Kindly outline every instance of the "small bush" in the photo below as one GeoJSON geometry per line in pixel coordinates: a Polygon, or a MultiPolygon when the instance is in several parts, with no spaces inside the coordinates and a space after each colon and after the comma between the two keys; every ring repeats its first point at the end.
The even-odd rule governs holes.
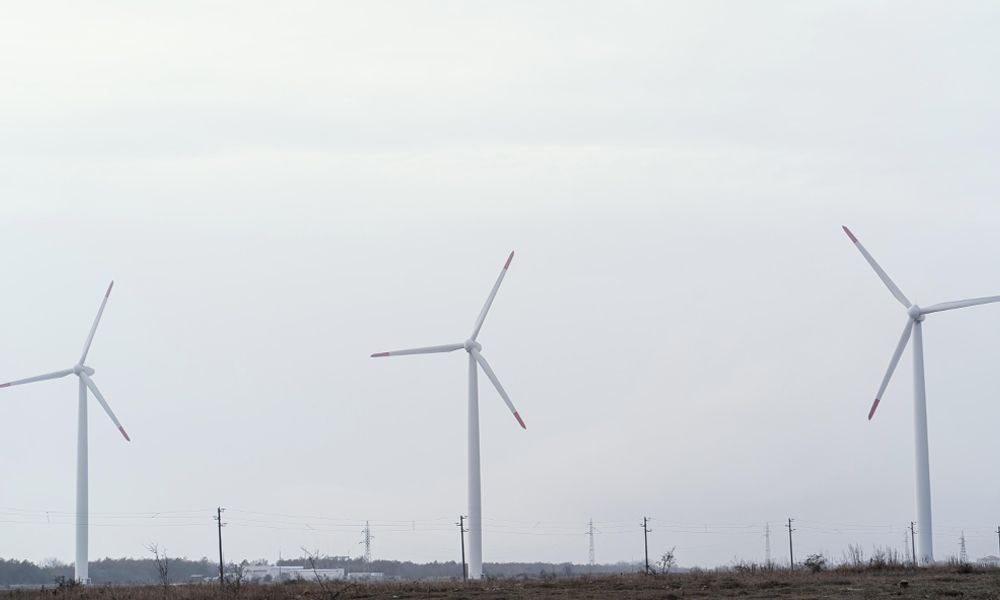
{"type": "Polygon", "coordinates": [[[737,573],[743,575],[754,574],[763,569],[757,563],[748,561],[741,561],[736,563],[732,566],[732,570],[737,573]]]}
{"type": "Polygon", "coordinates": [[[57,576],[54,581],[56,582],[57,591],[64,590],[69,590],[82,587],[81,582],[73,578],[69,578],[64,576],[57,576]]]}
{"type": "Polygon", "coordinates": [[[948,561],[948,566],[953,569],[957,574],[966,574],[975,573],[976,571],[975,567],[970,562],[964,562],[954,558],[950,558],[948,561]]]}
{"type": "Polygon", "coordinates": [[[801,563],[812,572],[817,573],[825,570],[827,563],[826,557],[821,554],[811,554],[801,563]]]}

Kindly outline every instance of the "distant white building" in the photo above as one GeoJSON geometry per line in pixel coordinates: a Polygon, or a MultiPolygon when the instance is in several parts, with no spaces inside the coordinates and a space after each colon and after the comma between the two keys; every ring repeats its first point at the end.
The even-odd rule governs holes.
{"type": "Polygon", "coordinates": [[[313,569],[302,566],[268,565],[243,565],[243,573],[244,580],[255,583],[274,583],[297,580],[306,581],[314,581],[318,579],[328,581],[345,579],[345,569],[341,568],[325,569],[313,569]]]}
{"type": "Polygon", "coordinates": [[[379,581],[384,579],[384,574],[380,572],[353,572],[347,574],[347,579],[350,581],[379,581]]]}
{"type": "Polygon", "coordinates": [[[341,568],[315,569],[311,569],[305,568],[300,573],[300,579],[307,581],[319,579],[326,580],[345,580],[345,569],[341,568]]]}
{"type": "Polygon", "coordinates": [[[257,583],[277,582],[298,579],[298,575],[304,568],[300,566],[251,565],[244,565],[242,569],[243,578],[247,581],[257,583]]]}

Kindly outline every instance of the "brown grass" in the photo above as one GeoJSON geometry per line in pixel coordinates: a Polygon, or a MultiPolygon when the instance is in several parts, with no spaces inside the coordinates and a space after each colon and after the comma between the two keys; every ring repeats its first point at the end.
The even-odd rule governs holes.
{"type": "Polygon", "coordinates": [[[709,572],[680,574],[656,577],[631,576],[519,581],[509,580],[478,582],[465,585],[459,582],[405,583],[330,584],[325,590],[314,584],[274,585],[245,585],[240,590],[221,589],[215,584],[163,587],[102,587],[5,591],[0,596],[22,600],[182,600],[331,600],[420,598],[425,599],[533,599],[537,598],[590,599],[619,598],[625,599],[776,598],[824,599],[829,598],[963,598],[1000,599],[1000,570],[979,570],[969,573],[958,573],[953,569],[939,568],[922,570],[838,571],[815,573],[781,571],[746,574],[709,572]]]}

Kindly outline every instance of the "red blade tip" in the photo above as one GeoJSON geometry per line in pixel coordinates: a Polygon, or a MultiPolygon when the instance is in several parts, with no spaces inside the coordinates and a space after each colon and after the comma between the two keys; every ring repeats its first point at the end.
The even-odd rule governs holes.
{"type": "Polygon", "coordinates": [[[377,353],[371,354],[371,357],[386,357],[390,355],[390,353],[388,352],[379,352],[377,353]]]}
{"type": "Polygon", "coordinates": [[[10,383],[2,383],[4,384],[0,384],[0,388],[10,387],[10,383]]]}
{"type": "Polygon", "coordinates": [[[880,399],[876,398],[871,408],[868,416],[868,420],[871,420],[873,416],[880,401],[880,399]]]}
{"type": "Polygon", "coordinates": [[[857,239],[847,226],[842,226],[843,230],[854,243],[858,243],[857,239]]]}
{"type": "Polygon", "coordinates": [[[117,427],[121,433],[127,441],[131,442],[130,438],[122,426],[117,427]]]}
{"type": "Polygon", "coordinates": [[[514,255],[514,251],[511,251],[511,252],[508,257],[503,268],[505,269],[503,270],[507,270],[512,260],[514,255]]]}
{"type": "Polygon", "coordinates": [[[516,419],[521,426],[522,428],[526,430],[526,426],[524,422],[517,411],[516,412],[515,410],[514,415],[516,419]]]}

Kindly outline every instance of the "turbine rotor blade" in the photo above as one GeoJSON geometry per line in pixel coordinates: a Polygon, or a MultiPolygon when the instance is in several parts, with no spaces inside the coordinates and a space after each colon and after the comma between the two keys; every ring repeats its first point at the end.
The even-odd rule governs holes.
{"type": "Polygon", "coordinates": [[[471,337],[474,342],[476,340],[504,277],[514,256],[514,252],[511,251],[495,283],[475,324],[471,337]]]}
{"type": "Polygon", "coordinates": [[[1000,296],[993,296],[935,304],[927,308],[921,307],[921,313],[924,314],[944,311],[997,302],[1000,302],[1000,296]]]}
{"type": "Polygon", "coordinates": [[[129,442],[130,438],[113,412],[105,399],[91,378],[86,373],[82,372],[78,374],[79,376],[90,390],[123,436],[129,442]]]}
{"type": "Polygon", "coordinates": [[[914,324],[913,320],[908,318],[905,326],[899,341],[890,361],[887,371],[884,376],[873,404],[868,415],[868,419],[871,420],[893,374],[898,364],[902,354],[910,338],[914,324]]]}
{"type": "Polygon", "coordinates": [[[524,422],[489,364],[480,352],[473,348],[470,352],[497,390],[511,412],[522,428],[527,429],[524,422]]]}
{"type": "Polygon", "coordinates": [[[27,378],[0,384],[0,388],[3,388],[45,380],[61,378],[74,373],[74,369],[67,369],[50,373],[27,378]]]}
{"type": "Polygon", "coordinates": [[[79,364],[84,364],[87,356],[99,323],[113,286],[114,282],[112,280],[101,303],[99,309],[89,333],[80,359],[79,364]]]}
{"type": "Polygon", "coordinates": [[[859,241],[856,237],[846,226],[842,226],[844,231],[859,250],[863,256],[896,299],[908,309],[912,304],[881,267],[859,241]]]}
{"type": "Polygon", "coordinates": [[[465,344],[461,343],[453,344],[416,348],[373,353],[370,357],[383,357],[403,355],[441,353],[454,351],[465,348],[465,344]]]}

